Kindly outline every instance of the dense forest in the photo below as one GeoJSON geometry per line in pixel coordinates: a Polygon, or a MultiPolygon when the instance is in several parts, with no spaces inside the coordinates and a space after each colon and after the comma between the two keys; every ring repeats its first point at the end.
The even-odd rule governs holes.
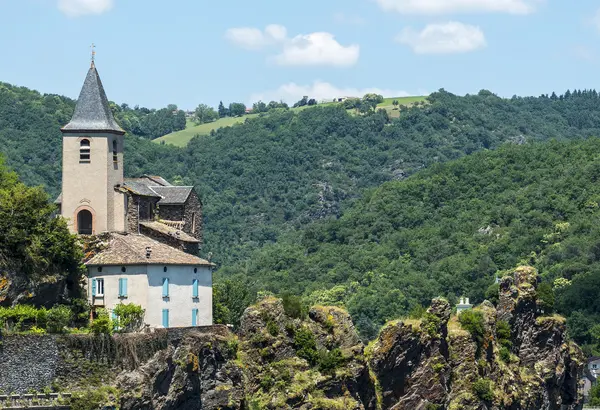
{"type": "MultiPolygon", "coordinates": [[[[429,96],[427,103],[401,109],[400,118],[391,120],[382,111],[356,115],[340,106],[314,107],[297,113],[278,108],[241,124],[193,139],[185,149],[151,143],[134,119],[142,110],[114,104],[115,115],[129,132],[126,139],[126,175],[159,174],[177,183],[196,185],[205,203],[205,249],[221,267],[218,273],[224,304],[230,303],[231,320],[256,290],[289,291],[313,300],[347,304],[364,335],[372,335],[383,320],[409,312],[436,294],[468,296],[480,302],[498,270],[510,268],[522,258],[532,259],[553,287],[555,278],[594,281],[593,260],[587,259],[593,241],[578,223],[589,209],[579,209],[575,199],[593,201],[591,179],[567,180],[557,173],[563,168],[586,176],[583,166],[592,166],[598,142],[531,144],[539,141],[577,139],[600,135],[600,99],[596,91],[575,91],[563,95],[502,99],[487,91],[461,98],[443,90],[429,96]],[[245,277],[246,289],[233,289],[227,277],[245,277]],[[485,152],[462,161],[439,165],[479,151],[485,152]],[[560,245],[579,240],[584,241],[563,251],[560,245]],[[543,235],[549,235],[558,242],[545,245],[543,235]],[[511,143],[496,153],[485,151],[511,143]],[[414,177],[404,180],[417,171],[429,167],[414,177]],[[586,192],[576,197],[578,187],[586,192]]],[[[69,99],[0,83],[0,151],[6,155],[8,165],[17,170],[26,184],[42,184],[53,197],[59,192],[61,135],[58,129],[68,121],[75,103],[69,99]]],[[[595,322],[593,302],[563,304],[561,297],[579,287],[565,285],[556,296],[556,307],[571,317],[570,323],[595,322]]],[[[588,331],[575,336],[581,341],[592,341],[588,331]]]]}
{"type": "Polygon", "coordinates": [[[338,219],[315,223],[259,251],[246,261],[222,270],[222,275],[231,277],[233,283],[244,282],[258,290],[304,295],[311,304],[342,305],[348,308],[364,335],[371,338],[384,321],[410,314],[436,296],[443,295],[455,303],[461,294],[478,303],[486,298],[494,300],[496,275],[502,276],[503,271],[524,263],[536,266],[544,279],[544,285],[540,286],[547,314],[555,310],[570,317],[572,335],[581,343],[593,342],[592,325],[600,322],[600,304],[596,297],[600,290],[600,139],[593,138],[585,141],[533,143],[524,145],[506,145],[495,151],[486,151],[444,164],[437,164],[403,181],[390,182],[368,192],[338,219]]]}

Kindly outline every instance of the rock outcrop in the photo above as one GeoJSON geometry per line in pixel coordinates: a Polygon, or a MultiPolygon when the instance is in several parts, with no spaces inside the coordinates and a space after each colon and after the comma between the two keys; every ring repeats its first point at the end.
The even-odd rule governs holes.
{"type": "MultiPolygon", "coordinates": [[[[84,374],[87,370],[96,368],[90,363],[78,365],[76,372],[64,372],[59,384],[70,389],[85,385],[88,396],[74,394],[81,402],[86,397],[119,403],[120,409],[201,410],[275,409],[428,410],[574,410],[580,408],[581,400],[578,387],[584,361],[580,349],[566,338],[565,320],[557,316],[544,316],[537,300],[537,273],[530,267],[520,267],[501,281],[498,308],[487,301],[457,318],[446,299],[435,299],[422,318],[390,322],[382,329],[378,338],[365,347],[359,337],[348,313],[339,308],[317,306],[306,312],[289,308],[287,312],[282,301],[273,297],[265,298],[245,311],[237,335],[224,326],[189,329],[170,329],[163,332],[164,343],[128,350],[129,341],[121,341],[117,350],[127,354],[129,366],[105,363],[106,370],[101,377],[84,374]],[[69,383],[69,374],[82,374],[82,383],[69,383]]],[[[82,354],[79,361],[93,361],[94,355],[82,354]]]]}
{"type": "Polygon", "coordinates": [[[555,316],[542,316],[536,297],[538,275],[532,267],[520,267],[501,281],[498,310],[489,301],[474,309],[471,315],[480,324],[469,331],[462,328],[455,317],[450,318],[448,304],[436,299],[422,320],[391,323],[383,329],[379,337],[369,349],[370,365],[381,387],[382,409],[483,409],[564,410],[580,408],[581,398],[578,393],[578,381],[583,370],[583,355],[579,348],[566,339],[565,319],[555,316]]]}

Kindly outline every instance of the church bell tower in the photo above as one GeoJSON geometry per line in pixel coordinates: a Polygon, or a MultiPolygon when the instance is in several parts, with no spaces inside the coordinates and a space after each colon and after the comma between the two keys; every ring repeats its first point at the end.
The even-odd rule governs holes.
{"type": "Polygon", "coordinates": [[[108,231],[125,231],[125,195],[114,188],[123,184],[123,147],[125,131],[116,123],[110,108],[108,100],[93,60],[83,86],[71,121],[61,129],[63,136],[61,215],[68,220],[71,232],[81,234],[96,234],[108,231]]]}

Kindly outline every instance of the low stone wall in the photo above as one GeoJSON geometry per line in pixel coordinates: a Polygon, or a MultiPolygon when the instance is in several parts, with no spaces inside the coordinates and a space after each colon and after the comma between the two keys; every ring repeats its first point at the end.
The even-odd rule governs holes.
{"type": "Polygon", "coordinates": [[[45,387],[50,385],[55,376],[57,364],[59,360],[58,347],[55,336],[49,335],[32,335],[22,336],[2,336],[0,347],[0,389],[4,394],[25,393],[30,389],[40,391],[45,387]]]}
{"type": "Polygon", "coordinates": [[[226,335],[229,331],[226,326],[217,325],[204,327],[186,328],[158,329],[150,333],[122,334],[113,336],[97,335],[0,335],[0,394],[22,394],[34,391],[40,392],[47,388],[59,389],[65,391],[85,386],[89,380],[108,382],[123,370],[131,370],[150,359],[157,352],[164,349],[169,345],[178,345],[181,339],[188,333],[213,333],[226,335]]]}

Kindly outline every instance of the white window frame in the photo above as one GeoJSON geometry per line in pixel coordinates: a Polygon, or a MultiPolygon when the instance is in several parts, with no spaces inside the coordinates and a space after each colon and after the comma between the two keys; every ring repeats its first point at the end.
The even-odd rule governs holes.
{"type": "Polygon", "coordinates": [[[104,290],[105,292],[104,285],[104,278],[96,278],[96,296],[99,297],[104,297],[104,290]]]}

